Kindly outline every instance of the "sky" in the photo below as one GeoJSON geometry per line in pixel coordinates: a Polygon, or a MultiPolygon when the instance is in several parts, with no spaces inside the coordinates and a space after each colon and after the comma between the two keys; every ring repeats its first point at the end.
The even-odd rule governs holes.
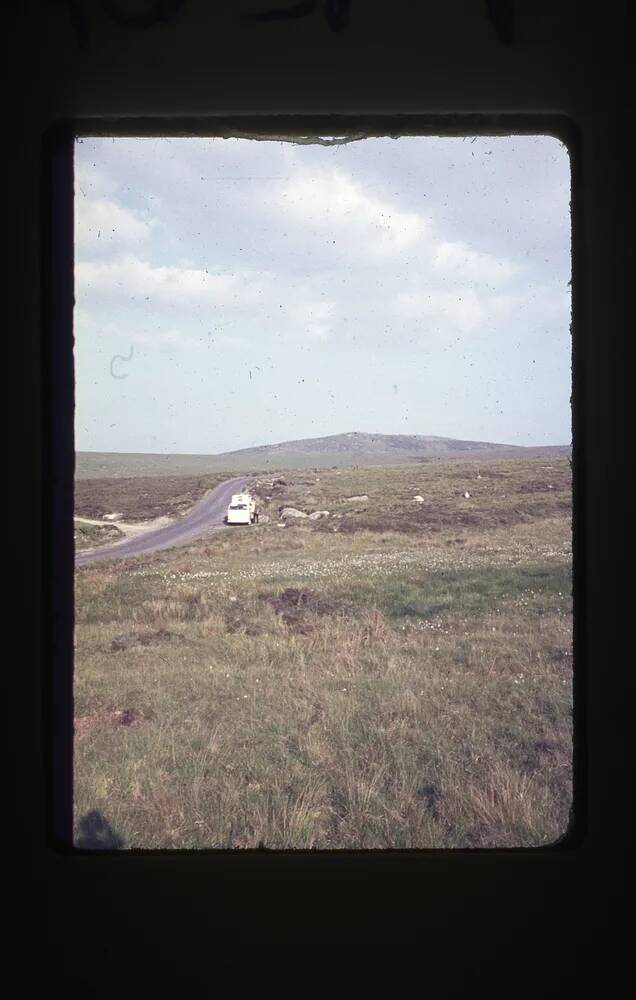
{"type": "Polygon", "coordinates": [[[217,138],[82,138],[75,143],[75,306],[76,450],[210,454],[276,442],[349,432],[428,435],[526,445],[571,443],[570,227],[570,165],[565,145],[548,136],[374,138],[332,146],[217,138]]]}

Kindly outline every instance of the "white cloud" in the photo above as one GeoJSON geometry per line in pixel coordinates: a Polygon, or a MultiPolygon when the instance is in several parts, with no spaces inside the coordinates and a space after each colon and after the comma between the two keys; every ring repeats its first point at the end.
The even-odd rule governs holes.
{"type": "Polygon", "coordinates": [[[133,255],[127,255],[109,262],[80,261],[75,268],[75,282],[79,296],[92,300],[96,298],[117,299],[124,301],[137,300],[165,306],[184,304],[229,302],[238,295],[241,285],[241,278],[235,274],[210,274],[206,270],[187,267],[155,267],[133,255]]]}
{"type": "Polygon", "coordinates": [[[404,293],[397,296],[395,300],[397,314],[407,319],[428,319],[432,328],[439,326],[449,326],[464,333],[471,333],[483,327],[488,323],[499,323],[510,315],[518,300],[513,296],[491,295],[480,295],[473,289],[459,288],[455,291],[443,290],[431,290],[427,292],[404,293]]]}
{"type": "Polygon", "coordinates": [[[308,301],[292,307],[291,314],[293,323],[299,327],[301,331],[310,337],[320,339],[328,337],[333,329],[331,324],[334,313],[334,303],[322,301],[308,301]]]}
{"type": "Polygon", "coordinates": [[[389,202],[366,193],[360,185],[336,168],[331,169],[298,171],[283,189],[282,200],[284,207],[305,224],[332,230],[339,238],[355,242],[359,250],[367,255],[387,255],[400,253],[414,246],[428,230],[427,221],[416,213],[400,211],[389,202]]]}
{"type": "Polygon", "coordinates": [[[145,221],[137,214],[108,199],[100,198],[76,201],[75,234],[76,247],[81,251],[92,250],[102,253],[148,241],[155,221],[145,221]]]}
{"type": "Polygon", "coordinates": [[[439,244],[433,255],[432,262],[434,269],[457,280],[485,282],[505,282],[517,273],[518,267],[505,258],[498,258],[492,255],[473,250],[467,243],[459,241],[454,242],[444,241],[439,244]]]}
{"type": "Polygon", "coordinates": [[[92,196],[106,196],[114,194],[119,188],[119,184],[106,172],[100,169],[94,164],[79,164],[76,158],[74,173],[74,182],[75,194],[79,204],[82,199],[92,196]]]}
{"type": "Polygon", "coordinates": [[[390,257],[397,263],[400,257],[413,251],[426,253],[434,273],[461,282],[471,281],[492,284],[502,284],[518,274],[520,267],[508,259],[473,249],[467,242],[445,240],[431,219],[419,213],[401,209],[398,204],[371,193],[336,167],[313,169],[296,167],[281,190],[280,197],[272,208],[288,213],[305,226],[332,236],[336,249],[345,251],[358,262],[365,260],[385,264],[390,257]]]}

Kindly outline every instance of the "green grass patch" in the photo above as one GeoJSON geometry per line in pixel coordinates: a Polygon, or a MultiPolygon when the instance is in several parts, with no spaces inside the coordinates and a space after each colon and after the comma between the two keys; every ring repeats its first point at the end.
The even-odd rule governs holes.
{"type": "Polygon", "coordinates": [[[342,600],[363,607],[374,606],[393,621],[411,618],[430,619],[449,614],[476,617],[493,610],[501,604],[525,595],[534,614],[540,614],[554,607],[554,598],[560,595],[569,595],[571,590],[571,571],[569,566],[558,565],[486,567],[461,571],[443,570],[409,578],[402,576],[357,581],[354,585],[343,584],[335,591],[342,600]]]}

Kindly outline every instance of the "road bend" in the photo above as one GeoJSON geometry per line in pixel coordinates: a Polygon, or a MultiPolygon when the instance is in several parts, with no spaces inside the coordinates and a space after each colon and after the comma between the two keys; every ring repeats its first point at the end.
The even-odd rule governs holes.
{"type": "Polygon", "coordinates": [[[202,500],[187,514],[171,525],[128,538],[96,549],[77,553],[75,561],[76,566],[104,559],[126,558],[186,544],[203,535],[225,528],[224,519],[232,495],[243,490],[246,483],[246,477],[238,477],[224,481],[204,496],[202,500]]]}

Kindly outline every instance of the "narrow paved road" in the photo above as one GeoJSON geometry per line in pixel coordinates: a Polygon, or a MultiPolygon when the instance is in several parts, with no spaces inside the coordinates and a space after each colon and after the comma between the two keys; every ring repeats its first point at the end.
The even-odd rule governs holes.
{"type": "Polygon", "coordinates": [[[192,510],[189,514],[169,526],[145,533],[113,544],[77,554],[75,562],[79,565],[105,558],[122,558],[185,544],[204,534],[224,527],[224,519],[232,493],[241,492],[246,482],[246,476],[226,480],[208,493],[192,510]]]}

